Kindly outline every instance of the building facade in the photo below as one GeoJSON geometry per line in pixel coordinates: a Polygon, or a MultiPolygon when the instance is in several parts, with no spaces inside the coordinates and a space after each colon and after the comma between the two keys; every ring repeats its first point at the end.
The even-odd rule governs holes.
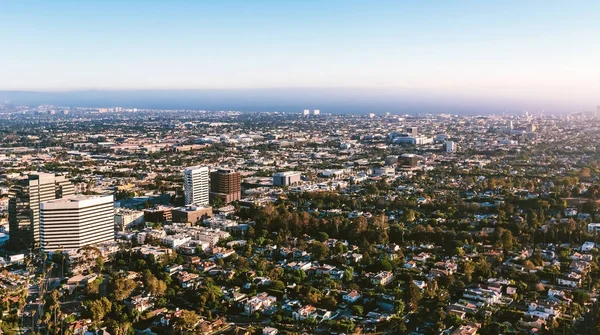
{"type": "Polygon", "coordinates": [[[178,207],[172,209],[172,222],[190,223],[194,224],[203,219],[212,216],[212,207],[208,206],[199,207],[188,205],[189,206],[178,207]]]}
{"type": "Polygon", "coordinates": [[[200,205],[209,205],[209,171],[208,167],[201,167],[197,166],[195,167],[189,167],[184,170],[185,205],[193,204],[200,205]]]}
{"type": "Polygon", "coordinates": [[[55,176],[54,174],[42,173],[35,173],[20,181],[9,190],[9,218],[10,236],[11,244],[22,247],[30,247],[32,244],[40,241],[40,204],[43,202],[60,198],[74,195],[74,185],[63,176],[55,176]]]}
{"type": "Polygon", "coordinates": [[[297,184],[301,181],[301,173],[299,172],[289,171],[287,172],[283,172],[275,173],[273,176],[273,185],[276,186],[289,186],[297,184]]]}
{"type": "Polygon", "coordinates": [[[241,199],[241,178],[240,173],[229,169],[220,169],[210,174],[210,199],[212,200],[218,198],[224,203],[229,203],[233,201],[237,201],[241,199]]]}
{"type": "Polygon", "coordinates": [[[90,245],[114,240],[114,210],[113,195],[91,196],[77,195],[43,202],[40,207],[40,233],[42,250],[46,252],[53,252],[62,249],[66,250],[79,248],[90,245]]]}

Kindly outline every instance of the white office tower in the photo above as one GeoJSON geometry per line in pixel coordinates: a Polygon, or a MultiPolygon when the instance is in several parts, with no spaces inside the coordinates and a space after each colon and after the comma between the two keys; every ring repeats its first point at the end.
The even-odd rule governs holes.
{"type": "Polygon", "coordinates": [[[42,203],[40,207],[40,225],[41,247],[44,252],[53,252],[59,250],[77,249],[86,246],[114,240],[115,235],[114,228],[114,206],[113,195],[74,195],[59,199],[51,200],[42,203]]]}
{"type": "Polygon", "coordinates": [[[449,153],[456,152],[457,148],[457,144],[455,142],[451,141],[446,141],[445,144],[445,151],[449,153]]]}
{"type": "Polygon", "coordinates": [[[371,119],[375,117],[375,114],[374,113],[370,113],[369,115],[369,119],[370,117],[371,119]]]}
{"type": "Polygon", "coordinates": [[[310,110],[306,109],[303,111],[303,116],[305,116],[305,117],[310,115],[310,110]]]}
{"type": "Polygon", "coordinates": [[[316,116],[320,115],[320,110],[314,110],[314,116],[316,116]]]}
{"type": "Polygon", "coordinates": [[[75,194],[74,193],[74,185],[63,176],[56,176],[53,174],[39,172],[29,174],[27,178],[20,180],[10,188],[9,197],[9,222],[11,242],[17,245],[29,245],[40,241],[40,222],[39,218],[40,204],[43,202],[75,194]]]}
{"type": "Polygon", "coordinates": [[[200,205],[209,205],[209,171],[208,167],[203,167],[197,166],[195,167],[189,167],[184,170],[185,205],[189,205],[193,204],[200,205]]]}

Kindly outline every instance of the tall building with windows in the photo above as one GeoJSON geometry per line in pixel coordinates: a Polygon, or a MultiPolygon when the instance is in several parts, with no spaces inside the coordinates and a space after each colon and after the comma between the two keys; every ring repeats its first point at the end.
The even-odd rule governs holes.
{"type": "Polygon", "coordinates": [[[228,203],[242,199],[241,198],[241,180],[240,173],[230,169],[220,169],[216,171],[213,171],[210,175],[210,199],[220,198],[223,203],[228,203]]]}
{"type": "Polygon", "coordinates": [[[80,248],[86,246],[114,240],[114,208],[113,195],[97,195],[93,196],[77,195],[47,201],[40,204],[40,227],[41,247],[44,252],[52,252],[62,249],[67,250],[80,248]]]}
{"type": "Polygon", "coordinates": [[[457,144],[453,141],[446,141],[445,144],[445,151],[448,153],[452,153],[457,151],[457,144]]]}
{"type": "Polygon", "coordinates": [[[35,173],[20,181],[9,190],[9,215],[10,241],[11,245],[25,248],[29,248],[32,244],[40,241],[40,204],[43,202],[67,196],[74,195],[74,187],[72,183],[63,176],[55,176],[54,174],[42,173],[35,173]]]}
{"type": "Polygon", "coordinates": [[[209,171],[208,167],[203,167],[197,166],[195,167],[191,167],[185,168],[184,173],[185,202],[186,205],[194,204],[199,205],[209,205],[209,171]]]}

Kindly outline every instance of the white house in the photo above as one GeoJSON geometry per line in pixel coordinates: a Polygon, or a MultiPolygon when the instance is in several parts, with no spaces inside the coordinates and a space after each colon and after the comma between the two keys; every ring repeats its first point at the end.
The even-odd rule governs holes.
{"type": "Polygon", "coordinates": [[[590,241],[586,242],[581,246],[581,251],[584,252],[588,252],[595,248],[595,243],[593,242],[588,242],[590,241]]]}

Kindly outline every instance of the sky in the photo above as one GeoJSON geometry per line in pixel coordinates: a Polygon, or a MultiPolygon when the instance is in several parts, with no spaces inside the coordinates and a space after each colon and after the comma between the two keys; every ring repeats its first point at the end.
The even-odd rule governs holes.
{"type": "Polygon", "coordinates": [[[431,104],[432,97],[442,102],[439,109],[470,105],[491,110],[528,108],[538,110],[593,110],[600,100],[600,1],[507,0],[503,1],[415,1],[391,0],[365,1],[343,0],[287,1],[277,0],[103,1],[57,0],[49,1],[1,0],[0,5],[0,90],[58,92],[88,90],[114,91],[129,90],[200,90],[206,92],[230,92],[232,98],[258,89],[266,99],[282,94],[300,100],[302,95],[317,95],[326,100],[328,95],[358,99],[365,104],[386,99],[392,103],[431,104]]]}

